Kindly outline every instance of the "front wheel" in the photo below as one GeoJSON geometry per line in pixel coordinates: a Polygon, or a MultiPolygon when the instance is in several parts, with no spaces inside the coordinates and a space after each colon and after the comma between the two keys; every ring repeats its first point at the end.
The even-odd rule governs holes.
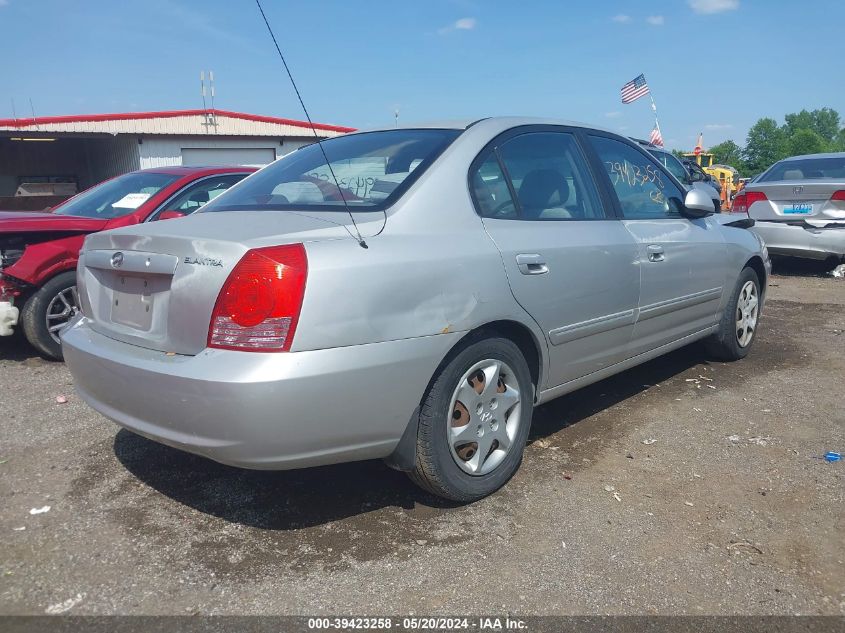
{"type": "Polygon", "coordinates": [[[21,320],[23,331],[28,341],[43,355],[54,360],[62,360],[63,356],[59,336],[59,332],[77,312],[76,291],[76,276],[74,272],[65,272],[51,279],[26,301],[21,312],[21,320]]]}
{"type": "Polygon", "coordinates": [[[417,484],[436,495],[455,501],[470,502],[491,494],[507,482],[519,467],[528,435],[533,411],[533,386],[528,365],[518,347],[510,340],[499,338],[486,338],[465,345],[442,366],[423,398],[419,420],[416,464],[410,475],[417,484]]]}
{"type": "Polygon", "coordinates": [[[743,358],[747,355],[756,336],[757,328],[760,312],[760,282],[756,272],[751,267],[746,267],[741,272],[734,291],[726,307],[719,324],[719,329],[707,341],[707,351],[719,360],[731,361],[743,358]]]}

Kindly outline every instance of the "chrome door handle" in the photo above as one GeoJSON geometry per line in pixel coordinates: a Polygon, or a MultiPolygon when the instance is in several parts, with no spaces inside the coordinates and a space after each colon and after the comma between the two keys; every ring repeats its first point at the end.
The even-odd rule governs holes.
{"type": "Polygon", "coordinates": [[[650,245],[647,247],[648,259],[651,262],[661,262],[665,260],[664,250],[662,246],[658,245],[650,245]]]}
{"type": "Polygon", "coordinates": [[[545,261],[541,255],[537,254],[518,254],[516,257],[516,262],[521,273],[525,275],[534,275],[547,273],[549,269],[545,261]]]}

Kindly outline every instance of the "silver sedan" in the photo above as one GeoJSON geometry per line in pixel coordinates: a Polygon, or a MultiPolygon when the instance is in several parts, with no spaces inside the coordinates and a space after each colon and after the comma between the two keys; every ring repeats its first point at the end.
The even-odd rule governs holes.
{"type": "Polygon", "coordinates": [[[829,261],[834,265],[845,259],[845,153],[798,156],[786,159],[775,164],[749,184],[734,201],[733,212],[746,213],[756,222],[753,231],[762,236],[771,254],[829,261]]]}
{"type": "Polygon", "coordinates": [[[630,140],[606,131],[552,120],[494,118],[460,124],[354,133],[303,148],[243,180],[192,217],[123,228],[88,237],[77,269],[81,314],[63,333],[64,354],[79,393],[91,406],[123,427],[162,443],[244,468],[283,469],[381,457],[434,494],[468,502],[494,492],[513,475],[521,461],[535,406],[702,338],[720,360],[744,358],[754,342],[770,267],[760,240],[743,225],[716,222],[712,200],[698,189],[688,191],[653,157],[630,140]]]}

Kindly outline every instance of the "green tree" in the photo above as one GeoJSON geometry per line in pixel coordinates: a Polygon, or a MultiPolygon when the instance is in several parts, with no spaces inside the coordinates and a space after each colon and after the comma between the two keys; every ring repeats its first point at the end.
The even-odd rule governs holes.
{"type": "Polygon", "coordinates": [[[812,130],[827,142],[833,142],[839,131],[840,117],[839,113],[831,108],[827,107],[810,111],[804,109],[799,112],[785,115],[784,133],[790,137],[802,130],[812,130]]]}
{"type": "Polygon", "coordinates": [[[826,152],[829,148],[829,143],[822,136],[812,129],[799,129],[789,136],[787,140],[788,154],[793,156],[826,152]]]}
{"type": "Polygon", "coordinates": [[[714,162],[733,166],[739,169],[742,162],[742,150],[733,140],[728,140],[713,146],[708,151],[714,154],[714,162]]]}
{"type": "Polygon", "coordinates": [[[835,140],[832,147],[833,151],[845,151],[845,127],[839,131],[835,140]]]}
{"type": "Polygon", "coordinates": [[[746,146],[742,156],[746,162],[747,171],[752,175],[759,174],[774,163],[788,156],[788,152],[786,135],[773,118],[762,118],[750,128],[746,141],[746,146]]]}

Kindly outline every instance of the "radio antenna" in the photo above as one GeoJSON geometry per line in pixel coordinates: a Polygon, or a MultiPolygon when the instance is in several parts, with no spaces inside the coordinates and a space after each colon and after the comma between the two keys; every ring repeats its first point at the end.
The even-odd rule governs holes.
{"type": "Polygon", "coordinates": [[[203,110],[207,115],[206,94],[205,75],[205,71],[201,71],[200,75],[201,85],[201,93],[203,106],[203,110]]]}
{"type": "Polygon", "coordinates": [[[368,247],[359,230],[353,214],[333,169],[306,107],[279,45],[275,35],[271,27],[261,4],[260,0],[256,0],[256,3],[289,79],[292,85],[300,104],[329,170],[354,228],[356,236],[354,235],[346,228],[347,232],[355,239],[361,247],[367,249],[368,247]]]}

